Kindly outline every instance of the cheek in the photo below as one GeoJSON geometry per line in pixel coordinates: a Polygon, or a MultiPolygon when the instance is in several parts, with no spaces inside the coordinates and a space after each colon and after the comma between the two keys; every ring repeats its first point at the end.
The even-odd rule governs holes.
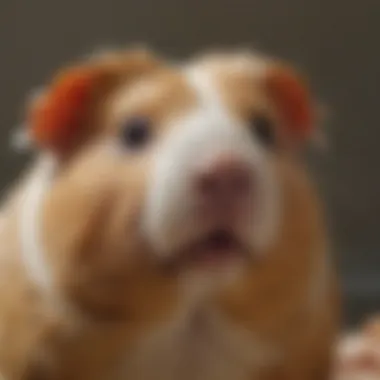
{"type": "Polygon", "coordinates": [[[119,176],[113,179],[113,183],[104,184],[102,197],[98,197],[97,202],[90,206],[87,221],[82,224],[82,232],[77,236],[81,239],[81,243],[68,264],[65,279],[69,283],[65,286],[76,297],[80,297],[80,301],[90,305],[106,306],[110,304],[119,305],[124,304],[126,292],[132,290],[141,285],[136,276],[148,267],[150,254],[144,241],[141,237],[141,209],[144,199],[145,183],[143,179],[136,176],[130,176],[131,170],[119,171],[119,176]]]}
{"type": "Polygon", "coordinates": [[[267,157],[262,165],[258,167],[257,176],[258,180],[257,182],[255,210],[253,211],[255,215],[251,228],[252,237],[255,241],[254,244],[257,249],[264,252],[268,248],[276,241],[281,223],[283,203],[283,185],[278,167],[276,163],[276,158],[272,157],[267,157]]]}
{"type": "MultiPolygon", "coordinates": [[[[135,251],[131,248],[135,246],[140,235],[140,226],[141,212],[144,202],[146,187],[146,174],[148,170],[148,166],[145,161],[136,156],[134,159],[123,153],[102,150],[80,166],[70,178],[70,190],[66,185],[66,190],[62,192],[62,200],[67,198],[67,202],[61,202],[63,213],[72,215],[72,222],[64,224],[73,226],[64,230],[77,230],[78,239],[87,242],[78,254],[78,259],[85,258],[87,265],[94,259],[105,262],[109,259],[110,263],[118,257],[128,256],[126,252],[135,251]]],[[[71,240],[69,235],[66,241],[71,240]]]]}
{"type": "Polygon", "coordinates": [[[110,252],[116,252],[123,251],[121,255],[129,257],[135,255],[138,251],[142,249],[143,242],[141,236],[141,226],[142,212],[145,202],[147,187],[147,175],[149,172],[149,166],[145,159],[139,160],[130,160],[125,156],[124,163],[120,163],[119,169],[115,175],[114,185],[111,191],[111,195],[104,222],[104,245],[109,248],[114,247],[116,249],[110,249],[110,252]]]}

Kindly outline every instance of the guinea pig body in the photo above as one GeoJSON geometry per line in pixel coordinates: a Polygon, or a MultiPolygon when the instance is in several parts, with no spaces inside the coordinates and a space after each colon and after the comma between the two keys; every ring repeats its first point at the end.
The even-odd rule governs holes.
{"type": "Polygon", "coordinates": [[[0,369],[8,379],[120,379],[279,380],[328,379],[330,355],[338,320],[338,305],[334,271],[329,259],[329,246],[318,198],[296,151],[311,124],[309,100],[293,74],[276,62],[251,54],[212,55],[181,66],[167,64],[149,56],[131,54],[110,55],[91,60],[72,72],[64,72],[36,106],[30,122],[36,140],[49,155],[42,154],[28,178],[5,203],[2,229],[1,278],[9,287],[1,287],[2,309],[0,313],[0,369]]]}

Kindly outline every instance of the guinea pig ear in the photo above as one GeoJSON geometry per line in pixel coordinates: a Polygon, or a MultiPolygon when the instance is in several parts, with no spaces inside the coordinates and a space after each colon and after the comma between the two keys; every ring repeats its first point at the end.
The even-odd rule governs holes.
{"type": "Polygon", "coordinates": [[[32,106],[28,118],[28,123],[31,129],[30,134],[32,139],[38,146],[58,153],[62,153],[71,147],[76,139],[83,133],[82,127],[88,114],[94,95],[95,88],[101,79],[102,74],[98,69],[83,67],[76,67],[65,70],[58,74],[44,94],[37,99],[32,106]]]}
{"type": "Polygon", "coordinates": [[[311,138],[315,132],[314,129],[316,120],[315,109],[313,102],[311,98],[311,94],[305,82],[296,71],[283,65],[276,65],[267,68],[265,79],[265,84],[269,97],[273,102],[278,115],[286,130],[286,135],[290,137],[295,143],[300,143],[311,138]]]}
{"type": "Polygon", "coordinates": [[[31,105],[27,122],[29,126],[31,139],[40,147],[54,152],[59,155],[64,155],[80,142],[89,131],[89,119],[91,112],[95,106],[95,102],[101,100],[120,79],[126,80],[149,71],[154,66],[154,60],[144,52],[107,55],[78,66],[70,67],[59,72],[41,96],[31,105]]]}

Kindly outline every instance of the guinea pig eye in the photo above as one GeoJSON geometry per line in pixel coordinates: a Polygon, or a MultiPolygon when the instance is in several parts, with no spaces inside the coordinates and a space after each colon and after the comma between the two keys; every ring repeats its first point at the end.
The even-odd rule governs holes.
{"type": "Polygon", "coordinates": [[[269,147],[273,147],[276,142],[275,130],[273,121],[269,118],[264,115],[257,115],[252,118],[251,123],[251,129],[254,136],[258,138],[265,146],[269,147]]]}
{"type": "Polygon", "coordinates": [[[149,141],[150,137],[150,128],[151,124],[149,118],[140,117],[137,117],[126,120],[122,126],[121,135],[121,139],[123,144],[127,147],[135,149],[142,148],[149,141]]]}

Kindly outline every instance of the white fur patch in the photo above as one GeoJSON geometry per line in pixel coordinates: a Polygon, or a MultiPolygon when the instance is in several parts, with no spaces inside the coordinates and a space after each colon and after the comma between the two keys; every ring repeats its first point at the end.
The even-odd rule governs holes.
{"type": "Polygon", "coordinates": [[[52,289],[52,283],[51,274],[48,269],[45,262],[44,253],[40,239],[40,230],[41,222],[40,218],[44,197],[50,185],[55,170],[56,164],[54,158],[45,155],[37,165],[36,170],[32,174],[29,182],[26,186],[25,192],[21,201],[20,210],[20,234],[21,252],[24,264],[29,277],[42,289],[47,290],[52,289]]]}
{"type": "Polygon", "coordinates": [[[20,200],[19,209],[20,214],[19,221],[19,234],[21,255],[27,276],[38,289],[43,297],[49,301],[52,315],[60,314],[65,316],[65,320],[67,323],[65,327],[67,333],[75,332],[87,322],[86,319],[76,307],[66,300],[64,296],[57,287],[55,282],[54,273],[48,262],[47,257],[48,252],[45,251],[42,241],[42,225],[41,220],[44,200],[53,180],[57,166],[57,161],[51,154],[43,154],[38,159],[27,180],[20,200]]]}
{"type": "Polygon", "coordinates": [[[219,153],[230,153],[249,164],[257,181],[254,208],[249,222],[242,234],[255,247],[262,251],[275,237],[279,215],[279,197],[274,168],[270,159],[270,154],[262,144],[251,135],[245,125],[231,114],[221,100],[211,74],[199,68],[188,67],[185,71],[186,80],[196,93],[198,102],[192,111],[172,121],[168,128],[169,132],[157,147],[154,158],[154,167],[148,189],[145,219],[145,230],[153,245],[163,255],[173,252],[180,245],[197,235],[202,227],[194,212],[195,197],[192,192],[192,183],[194,170],[219,153]]]}

